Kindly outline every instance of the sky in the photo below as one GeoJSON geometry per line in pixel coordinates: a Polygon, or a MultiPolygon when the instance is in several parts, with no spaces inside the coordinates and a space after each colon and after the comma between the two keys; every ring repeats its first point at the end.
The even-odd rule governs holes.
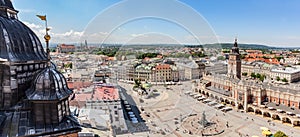
{"type": "Polygon", "coordinates": [[[19,11],[18,16],[20,20],[34,31],[43,42],[44,28],[44,22],[35,16],[38,14],[43,15],[47,15],[48,26],[51,28],[50,33],[52,37],[51,42],[56,43],[78,43],[86,40],[91,43],[168,43],[201,44],[221,42],[232,43],[237,36],[239,43],[265,44],[263,45],[277,46],[300,47],[300,19],[298,14],[300,13],[300,0],[249,0],[245,1],[237,0],[227,0],[223,2],[216,0],[127,0],[123,1],[119,0],[12,0],[15,9],[19,11]]]}

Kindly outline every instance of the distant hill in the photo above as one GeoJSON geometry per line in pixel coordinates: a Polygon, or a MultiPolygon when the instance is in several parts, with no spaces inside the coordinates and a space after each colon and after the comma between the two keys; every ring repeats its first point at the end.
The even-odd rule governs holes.
{"type": "MultiPolygon", "coordinates": [[[[233,43],[218,43],[214,44],[210,44],[198,45],[187,44],[183,45],[175,44],[151,44],[137,45],[139,44],[133,45],[126,45],[129,46],[136,46],[151,47],[156,46],[160,47],[175,46],[182,46],[186,47],[195,48],[199,47],[202,48],[202,47],[207,48],[218,48],[222,47],[222,49],[231,49],[233,45],[233,43]]],[[[241,48],[239,49],[262,49],[260,50],[265,49],[279,49],[278,47],[266,46],[267,45],[253,44],[239,44],[237,45],[241,48]]]]}
{"type": "MultiPolygon", "coordinates": [[[[264,45],[256,44],[239,44],[237,45],[241,48],[239,49],[277,49],[277,47],[273,47],[264,45]]],[[[234,43],[223,43],[217,44],[218,43],[214,44],[207,44],[203,45],[203,47],[208,48],[218,48],[222,47],[222,49],[228,49],[232,48],[233,44],[234,43]]]]}
{"type": "MultiPolygon", "coordinates": [[[[222,47],[222,49],[231,49],[233,45],[233,43],[217,43],[213,44],[206,44],[202,45],[184,44],[183,45],[177,44],[131,44],[127,45],[117,44],[102,44],[103,47],[116,46],[125,46],[134,48],[135,47],[143,48],[156,47],[166,47],[181,46],[193,48],[201,47],[208,48],[218,48],[222,47]]],[[[280,47],[276,47],[264,45],[258,44],[239,44],[237,45],[241,48],[239,49],[262,49],[260,50],[267,49],[278,49],[276,50],[283,49],[300,49],[300,47],[286,47],[284,46],[280,47]]],[[[49,47],[54,48],[60,43],[51,43],[50,42],[49,47]]],[[[89,45],[98,46],[100,46],[101,44],[97,43],[89,43],[89,45]]],[[[68,44],[73,44],[76,46],[80,46],[80,44],[76,43],[70,43],[68,44]]],[[[45,47],[45,43],[42,43],[44,47],[45,47]]]]}

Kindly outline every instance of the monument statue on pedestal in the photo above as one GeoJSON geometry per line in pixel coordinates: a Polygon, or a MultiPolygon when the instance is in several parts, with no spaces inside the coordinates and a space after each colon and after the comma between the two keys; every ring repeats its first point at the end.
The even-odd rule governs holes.
{"type": "Polygon", "coordinates": [[[200,126],[203,128],[207,127],[208,125],[209,127],[209,123],[206,118],[205,111],[203,111],[201,119],[199,122],[200,126]]]}

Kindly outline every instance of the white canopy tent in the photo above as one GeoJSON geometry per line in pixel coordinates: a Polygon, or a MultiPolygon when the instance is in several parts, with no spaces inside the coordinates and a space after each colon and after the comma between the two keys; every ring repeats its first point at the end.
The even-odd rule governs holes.
{"type": "Polygon", "coordinates": [[[223,104],[219,104],[214,107],[217,108],[224,107],[224,105],[223,104]]]}
{"type": "Polygon", "coordinates": [[[277,112],[282,112],[284,111],[280,109],[276,109],[277,112]]]}
{"type": "Polygon", "coordinates": [[[209,103],[208,104],[208,105],[213,106],[217,104],[217,102],[213,101],[209,103]]]}

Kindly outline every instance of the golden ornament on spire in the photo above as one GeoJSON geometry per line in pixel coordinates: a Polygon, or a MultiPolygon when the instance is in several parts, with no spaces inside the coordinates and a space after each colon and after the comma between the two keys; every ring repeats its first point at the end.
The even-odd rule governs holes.
{"type": "Polygon", "coordinates": [[[35,15],[38,17],[42,20],[46,21],[46,15],[42,16],[43,15],[35,15]]]}

